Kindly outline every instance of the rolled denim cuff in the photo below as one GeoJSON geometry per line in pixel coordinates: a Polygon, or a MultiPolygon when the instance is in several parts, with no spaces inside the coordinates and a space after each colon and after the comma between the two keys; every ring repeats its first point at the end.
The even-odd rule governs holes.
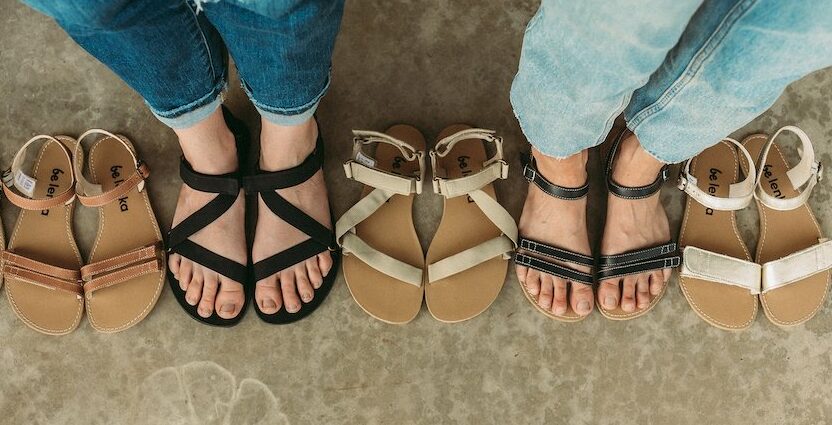
{"type": "Polygon", "coordinates": [[[330,86],[331,79],[328,77],[324,87],[308,102],[300,106],[287,108],[267,105],[257,100],[248,88],[246,84],[242,84],[243,88],[259,113],[262,117],[271,123],[283,126],[290,126],[299,125],[307,121],[314,115],[321,100],[328,90],[330,86]]]}
{"type": "Polygon", "coordinates": [[[227,84],[223,82],[215,86],[211,92],[199,99],[186,105],[167,111],[159,111],[148,104],[152,113],[164,124],[173,129],[182,129],[190,127],[206,119],[221,105],[223,100],[222,96],[227,84]]]}

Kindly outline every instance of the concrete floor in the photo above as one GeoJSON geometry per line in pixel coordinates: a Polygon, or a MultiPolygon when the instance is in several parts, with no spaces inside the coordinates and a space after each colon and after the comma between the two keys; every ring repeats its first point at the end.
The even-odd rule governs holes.
{"type": "MultiPolygon", "coordinates": [[[[398,328],[370,319],[352,300],[341,278],[323,308],[309,319],[288,327],[267,326],[252,314],[233,330],[209,328],[187,318],[166,289],[155,311],[137,327],[117,335],[99,335],[85,323],[70,336],[50,338],[31,331],[15,318],[4,300],[0,306],[0,423],[37,424],[462,423],[654,423],[658,424],[823,423],[831,420],[832,320],[828,308],[807,324],[785,332],[771,324],[761,315],[747,333],[727,333],[708,326],[689,309],[674,278],[668,295],[649,316],[623,324],[605,320],[597,313],[578,325],[559,324],[538,314],[524,299],[512,275],[492,309],[472,321],[454,325],[439,324],[424,311],[413,323],[398,328]]],[[[464,122],[497,129],[505,138],[510,159],[527,147],[509,106],[508,90],[517,65],[524,26],[538,1],[452,2],[447,0],[349,1],[335,57],[334,84],[319,113],[329,152],[326,168],[336,216],[358,199],[359,184],[343,184],[340,162],[348,155],[351,128],[383,129],[396,121],[414,124],[432,138],[448,123],[464,122]],[[468,19],[475,5],[477,20],[468,19]]],[[[176,171],[179,152],[174,134],[153,118],[137,95],[75,45],[54,23],[11,0],[0,0],[0,128],[0,162],[7,164],[20,144],[37,133],[76,135],[93,126],[128,133],[155,170],[149,187],[160,222],[166,228],[171,221],[179,182],[176,171]]],[[[814,137],[821,159],[830,163],[832,69],[813,74],[791,86],[771,110],[735,134],[772,130],[784,124],[798,124],[814,137]]],[[[427,194],[418,200],[419,233],[427,246],[441,213],[441,198],[427,194]]],[[[497,187],[504,203],[518,218],[526,186],[516,166],[510,179],[497,187]]],[[[829,183],[818,186],[811,202],[827,235],[832,233],[829,183]]],[[[83,252],[90,248],[97,217],[81,207],[75,228],[83,252]]],[[[254,126],[258,117],[236,85],[227,104],[254,126]]],[[[664,198],[675,227],[680,220],[682,197],[669,183],[664,198]]],[[[743,234],[754,246],[755,211],[742,213],[743,234]]],[[[8,235],[17,210],[3,201],[3,217],[8,235]]],[[[603,195],[596,189],[592,198],[599,202],[603,195]]]]}

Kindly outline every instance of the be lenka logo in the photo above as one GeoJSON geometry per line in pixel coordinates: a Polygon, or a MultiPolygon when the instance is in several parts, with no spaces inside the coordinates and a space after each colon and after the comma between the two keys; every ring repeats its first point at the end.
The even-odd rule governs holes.
{"type": "MultiPolygon", "coordinates": [[[[124,166],[117,165],[110,167],[111,176],[114,181],[116,187],[124,182],[124,178],[121,177],[121,170],[124,166]]],[[[120,212],[125,212],[129,210],[128,202],[128,196],[126,195],[118,199],[120,212]]]]}

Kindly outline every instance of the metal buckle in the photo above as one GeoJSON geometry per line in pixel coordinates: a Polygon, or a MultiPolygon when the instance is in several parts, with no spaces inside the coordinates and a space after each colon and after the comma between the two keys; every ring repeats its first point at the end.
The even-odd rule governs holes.
{"type": "Polygon", "coordinates": [[[669,168],[666,164],[661,170],[660,174],[662,181],[667,181],[669,177],[669,168]]]}
{"type": "Polygon", "coordinates": [[[508,164],[504,159],[503,161],[502,159],[498,161],[500,165],[500,178],[503,179],[507,179],[509,170],[508,164]]]}
{"type": "Polygon", "coordinates": [[[528,182],[533,182],[533,181],[536,177],[536,171],[527,164],[527,165],[524,166],[523,174],[525,178],[528,182]]]}
{"type": "Polygon", "coordinates": [[[685,191],[686,188],[688,183],[688,179],[684,176],[684,173],[680,173],[678,178],[677,181],[677,188],[681,191],[685,191]]]}

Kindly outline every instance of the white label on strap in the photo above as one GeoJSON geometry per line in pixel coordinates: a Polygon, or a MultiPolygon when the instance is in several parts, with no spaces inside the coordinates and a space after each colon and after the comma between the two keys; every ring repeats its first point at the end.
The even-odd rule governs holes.
{"type": "Polygon", "coordinates": [[[374,168],[376,164],[376,161],[363,153],[363,152],[359,151],[356,155],[356,161],[363,165],[367,166],[368,167],[374,168]]]}
{"type": "Polygon", "coordinates": [[[14,184],[16,188],[31,198],[33,195],[34,189],[36,185],[37,180],[33,178],[18,170],[15,176],[14,184]]]}

